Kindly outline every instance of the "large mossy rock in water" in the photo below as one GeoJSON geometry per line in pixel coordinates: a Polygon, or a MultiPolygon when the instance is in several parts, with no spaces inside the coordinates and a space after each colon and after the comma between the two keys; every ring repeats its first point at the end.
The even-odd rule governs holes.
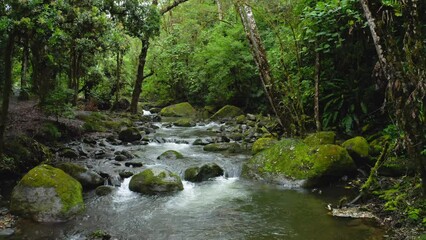
{"type": "Polygon", "coordinates": [[[266,149],[267,149],[275,144],[278,140],[274,138],[266,137],[264,138],[260,138],[254,142],[253,146],[252,147],[252,154],[255,154],[266,149]]]}
{"type": "Polygon", "coordinates": [[[43,164],[31,170],[24,176],[13,190],[11,198],[11,211],[16,214],[33,219],[38,222],[61,222],[66,221],[84,210],[84,204],[82,194],[82,187],[79,182],[61,170],[48,165],[43,164]]]}
{"type": "Polygon", "coordinates": [[[327,144],[335,144],[335,141],[336,135],[334,132],[330,131],[321,131],[323,132],[318,132],[310,134],[304,139],[304,143],[308,145],[313,146],[327,144]]]}
{"type": "Polygon", "coordinates": [[[307,187],[320,185],[331,178],[339,177],[354,172],[356,169],[354,162],[345,149],[339,146],[328,144],[324,145],[310,146],[301,141],[292,139],[283,139],[270,148],[260,152],[251,158],[243,167],[243,176],[256,179],[274,182],[278,179],[285,178],[295,180],[305,180],[305,186],[307,187]]]}
{"type": "Polygon", "coordinates": [[[119,140],[123,141],[124,142],[132,142],[139,141],[142,137],[138,129],[134,128],[127,128],[123,130],[119,133],[119,140]]]}
{"type": "Polygon", "coordinates": [[[154,194],[170,192],[179,191],[183,190],[183,185],[180,177],[177,175],[171,172],[166,169],[159,167],[153,167],[143,171],[138,174],[134,175],[130,181],[129,185],[129,189],[132,191],[145,194],[154,194]]]}
{"type": "Polygon", "coordinates": [[[223,119],[231,119],[239,116],[244,114],[242,110],[239,108],[235,106],[230,105],[226,105],[216,112],[211,118],[211,119],[215,121],[223,119]]]}
{"type": "Polygon", "coordinates": [[[164,108],[160,111],[160,115],[166,117],[189,117],[187,118],[193,117],[196,115],[196,111],[194,107],[189,103],[188,102],[184,102],[182,103],[176,104],[168,106],[164,108]]]}
{"type": "Polygon", "coordinates": [[[360,136],[349,139],[342,144],[342,145],[348,152],[357,164],[358,165],[372,164],[367,161],[369,157],[369,145],[366,139],[360,136]]]}
{"type": "Polygon", "coordinates": [[[174,125],[180,127],[192,127],[196,126],[196,123],[190,118],[183,118],[179,119],[177,121],[173,122],[174,125]]]}
{"type": "Polygon", "coordinates": [[[58,166],[58,169],[59,168],[71,176],[78,181],[79,181],[83,188],[88,189],[92,189],[97,187],[103,185],[104,181],[104,179],[97,173],[79,165],[71,163],[63,163],[58,166]]]}
{"type": "Polygon", "coordinates": [[[224,175],[224,172],[222,168],[216,164],[214,163],[210,163],[212,164],[206,164],[200,167],[191,167],[185,170],[184,177],[185,180],[193,182],[200,182],[208,180],[215,177],[222,176],[224,175]]]}
{"type": "Polygon", "coordinates": [[[184,157],[181,153],[174,150],[169,150],[164,152],[159,156],[156,158],[159,160],[170,160],[183,159],[184,157]]]}
{"type": "Polygon", "coordinates": [[[214,143],[204,146],[203,149],[204,151],[213,152],[222,152],[226,151],[232,153],[237,153],[242,151],[241,148],[241,146],[237,143],[214,143]]]}

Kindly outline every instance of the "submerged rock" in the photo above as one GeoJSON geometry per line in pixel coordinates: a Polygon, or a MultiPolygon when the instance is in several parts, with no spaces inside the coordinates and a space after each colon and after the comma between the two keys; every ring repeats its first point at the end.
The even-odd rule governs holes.
{"type": "Polygon", "coordinates": [[[310,134],[304,139],[304,143],[310,146],[313,146],[327,144],[335,144],[335,141],[336,135],[334,132],[330,131],[321,131],[323,132],[318,132],[310,134]]]}
{"type": "Polygon", "coordinates": [[[380,219],[372,213],[368,211],[362,210],[360,208],[356,207],[348,207],[346,208],[336,208],[332,209],[331,214],[331,215],[336,217],[351,218],[359,218],[376,219],[380,219]]]}
{"type": "Polygon", "coordinates": [[[224,172],[222,168],[216,164],[214,163],[210,163],[212,164],[207,164],[200,167],[192,167],[185,170],[184,177],[185,180],[193,182],[200,182],[208,180],[215,177],[222,176],[224,175],[224,172]]]}
{"type": "Polygon", "coordinates": [[[230,105],[226,105],[215,113],[211,118],[211,119],[215,121],[225,119],[231,119],[239,116],[244,114],[242,110],[239,108],[235,106],[230,105]]]}
{"type": "Polygon", "coordinates": [[[183,157],[184,156],[180,153],[174,150],[169,150],[163,153],[159,156],[158,155],[157,159],[162,160],[171,160],[182,159],[183,157]]]}
{"type": "Polygon", "coordinates": [[[239,144],[237,143],[214,143],[204,146],[204,151],[214,152],[218,152],[227,151],[232,153],[236,153],[241,151],[241,148],[239,144]]]}
{"type": "Polygon", "coordinates": [[[24,176],[13,190],[11,198],[11,211],[19,215],[30,218],[38,222],[61,222],[66,221],[84,210],[84,204],[82,194],[82,187],[80,183],[60,169],[47,165],[43,164],[31,170],[24,176]]]}
{"type": "Polygon", "coordinates": [[[120,130],[119,136],[119,140],[123,141],[124,142],[130,142],[139,141],[142,137],[142,136],[139,131],[135,128],[127,128],[121,131],[120,130]]]}
{"type": "Polygon", "coordinates": [[[131,180],[128,188],[132,191],[147,194],[153,194],[169,192],[179,191],[183,190],[183,185],[181,180],[179,176],[173,173],[166,169],[159,167],[154,167],[147,169],[138,174],[134,175],[131,180]]]}
{"type": "Polygon", "coordinates": [[[346,150],[340,146],[328,144],[324,145],[310,146],[300,141],[292,139],[283,139],[270,148],[260,152],[251,158],[243,167],[243,176],[256,179],[260,179],[273,182],[275,178],[284,177],[295,180],[307,180],[305,184],[306,187],[321,185],[329,180],[329,178],[336,178],[356,171],[356,166],[346,150]]]}
{"type": "Polygon", "coordinates": [[[189,103],[187,102],[182,102],[184,103],[175,104],[164,108],[160,111],[160,115],[166,117],[192,117],[196,115],[196,111],[194,107],[189,103]]]}
{"type": "Polygon", "coordinates": [[[104,179],[97,173],[85,167],[83,167],[79,165],[71,163],[63,163],[58,166],[58,168],[62,170],[71,176],[78,181],[79,181],[83,188],[88,189],[96,188],[96,187],[101,185],[104,183],[104,179]]]}

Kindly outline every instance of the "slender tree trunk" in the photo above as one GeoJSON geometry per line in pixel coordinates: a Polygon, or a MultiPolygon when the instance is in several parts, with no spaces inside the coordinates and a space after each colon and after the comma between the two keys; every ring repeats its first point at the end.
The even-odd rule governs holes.
{"type": "Polygon", "coordinates": [[[12,61],[14,45],[15,35],[12,31],[8,37],[6,48],[4,51],[4,82],[2,102],[0,120],[0,155],[4,154],[4,137],[7,123],[8,113],[9,108],[10,94],[12,90],[12,61]]]}
{"type": "Polygon", "coordinates": [[[116,65],[116,83],[115,102],[118,103],[120,95],[121,76],[122,56],[121,51],[117,51],[116,65]]]}
{"type": "Polygon", "coordinates": [[[321,64],[320,53],[318,52],[316,52],[315,69],[315,87],[314,106],[314,110],[315,120],[317,131],[321,131],[322,126],[321,125],[320,111],[319,100],[319,95],[320,95],[319,91],[319,86],[321,71],[321,64]]]}
{"type": "Polygon", "coordinates": [[[270,73],[270,69],[265,50],[262,43],[255,19],[254,18],[252,10],[250,6],[237,3],[236,8],[239,14],[246,33],[247,38],[250,44],[252,54],[259,71],[261,80],[264,90],[274,114],[277,116],[279,123],[284,129],[287,127],[286,120],[278,109],[278,101],[277,97],[273,88],[273,80],[270,73]]]}
{"type": "Polygon", "coordinates": [[[132,99],[130,107],[130,111],[132,114],[136,114],[138,109],[137,110],[140,95],[142,90],[142,85],[144,78],[144,69],[146,62],[146,58],[148,53],[149,45],[149,39],[143,39],[141,40],[142,44],[142,47],[141,52],[139,56],[139,61],[138,68],[137,77],[132,95],[132,99]]]}
{"type": "Polygon", "coordinates": [[[26,37],[24,40],[23,52],[22,54],[21,79],[21,91],[26,90],[28,81],[27,76],[29,60],[29,51],[28,40],[26,37]]]}
{"type": "Polygon", "coordinates": [[[217,4],[218,12],[218,18],[221,22],[224,18],[223,15],[223,9],[222,5],[221,0],[215,0],[216,4],[217,4]]]}

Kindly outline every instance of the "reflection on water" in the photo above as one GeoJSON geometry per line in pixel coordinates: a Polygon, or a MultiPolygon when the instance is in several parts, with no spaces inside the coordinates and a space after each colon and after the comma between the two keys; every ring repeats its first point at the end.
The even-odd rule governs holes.
{"type": "MultiPolygon", "coordinates": [[[[169,143],[164,144],[152,143],[134,151],[146,165],[161,164],[178,173],[182,173],[188,166],[209,162],[216,162],[229,173],[229,178],[221,177],[202,183],[192,183],[184,181],[184,190],[177,193],[158,196],[146,196],[131,192],[128,188],[130,179],[126,179],[110,196],[96,197],[93,191],[85,194],[86,212],[70,222],[61,224],[36,224],[25,220],[20,222],[18,231],[12,239],[85,239],[91,232],[101,229],[111,234],[115,239],[155,239],[255,239],[323,240],[382,239],[382,234],[379,229],[366,225],[357,220],[336,219],[328,215],[325,207],[327,203],[316,195],[300,189],[289,189],[243,180],[238,178],[242,163],[248,156],[243,154],[231,155],[204,152],[200,146],[169,143]],[[155,160],[157,156],[166,150],[178,150],[186,157],[182,160],[164,161],[155,160]]],[[[158,136],[188,140],[211,136],[205,129],[220,126],[213,125],[193,128],[181,128],[159,129],[158,136]]]]}

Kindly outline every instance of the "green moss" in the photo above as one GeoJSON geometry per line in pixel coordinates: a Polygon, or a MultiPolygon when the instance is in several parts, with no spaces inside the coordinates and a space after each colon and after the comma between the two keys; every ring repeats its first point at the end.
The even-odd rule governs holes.
{"type": "Polygon", "coordinates": [[[58,168],[62,170],[68,174],[72,176],[76,176],[87,171],[85,168],[76,164],[68,163],[63,163],[59,165],[58,168]]]}
{"type": "Polygon", "coordinates": [[[194,121],[192,119],[188,118],[183,118],[179,119],[173,123],[175,126],[184,127],[192,127],[196,125],[194,121]]]}
{"type": "Polygon", "coordinates": [[[82,194],[82,187],[80,183],[76,180],[71,177],[60,169],[44,164],[43,164],[31,170],[23,177],[19,183],[21,185],[32,187],[42,187],[46,188],[53,187],[61,200],[62,206],[62,212],[65,213],[69,211],[76,206],[84,204],[82,194]]]}
{"type": "Polygon", "coordinates": [[[242,110],[239,108],[235,106],[230,105],[226,105],[215,113],[211,118],[213,120],[218,120],[228,118],[233,118],[241,115],[244,114],[242,110]]]}
{"type": "Polygon", "coordinates": [[[89,120],[91,121],[86,121],[83,125],[83,130],[86,132],[105,132],[106,130],[106,129],[99,121],[95,121],[89,120]]]}
{"type": "Polygon", "coordinates": [[[183,186],[181,180],[179,176],[167,170],[158,168],[153,168],[151,169],[147,169],[138,174],[134,175],[131,180],[129,184],[129,189],[132,191],[148,194],[154,194],[162,192],[170,192],[178,190],[183,190],[183,186]]]}
{"type": "Polygon", "coordinates": [[[355,160],[361,160],[369,157],[369,145],[366,139],[360,136],[345,141],[342,145],[349,153],[355,160]]]}
{"type": "Polygon", "coordinates": [[[235,119],[238,124],[243,124],[246,120],[246,116],[244,115],[240,115],[235,118],[235,119]]]}
{"type": "Polygon", "coordinates": [[[277,141],[277,139],[269,137],[264,137],[266,138],[261,138],[257,140],[256,141],[253,145],[252,148],[252,154],[255,154],[268,148],[275,144],[277,141]]]}
{"type": "Polygon", "coordinates": [[[336,135],[334,132],[330,131],[325,131],[321,132],[313,133],[309,135],[304,139],[304,143],[308,145],[313,146],[324,144],[335,144],[335,139],[336,135]]]}
{"type": "Polygon", "coordinates": [[[215,152],[219,152],[226,151],[234,153],[242,151],[241,150],[241,148],[239,144],[237,143],[214,143],[204,146],[204,151],[215,152]]]}
{"type": "Polygon", "coordinates": [[[355,165],[345,149],[336,145],[330,145],[310,146],[300,141],[293,139],[285,139],[280,141],[271,147],[265,150],[260,152],[250,159],[244,168],[244,176],[249,177],[259,175],[266,178],[270,176],[282,176],[299,180],[303,179],[312,180],[330,176],[339,176],[355,170],[355,165]]]}
{"type": "Polygon", "coordinates": [[[166,151],[156,158],[159,159],[182,159],[185,157],[182,154],[174,150],[170,150],[166,151]]]}
{"type": "Polygon", "coordinates": [[[193,181],[197,176],[200,171],[200,168],[198,167],[193,167],[186,169],[184,173],[184,179],[188,181],[193,181]]]}
{"type": "Polygon", "coordinates": [[[194,117],[196,113],[196,111],[191,104],[187,102],[182,102],[184,103],[175,104],[164,108],[160,111],[160,115],[167,117],[194,117]]]}

